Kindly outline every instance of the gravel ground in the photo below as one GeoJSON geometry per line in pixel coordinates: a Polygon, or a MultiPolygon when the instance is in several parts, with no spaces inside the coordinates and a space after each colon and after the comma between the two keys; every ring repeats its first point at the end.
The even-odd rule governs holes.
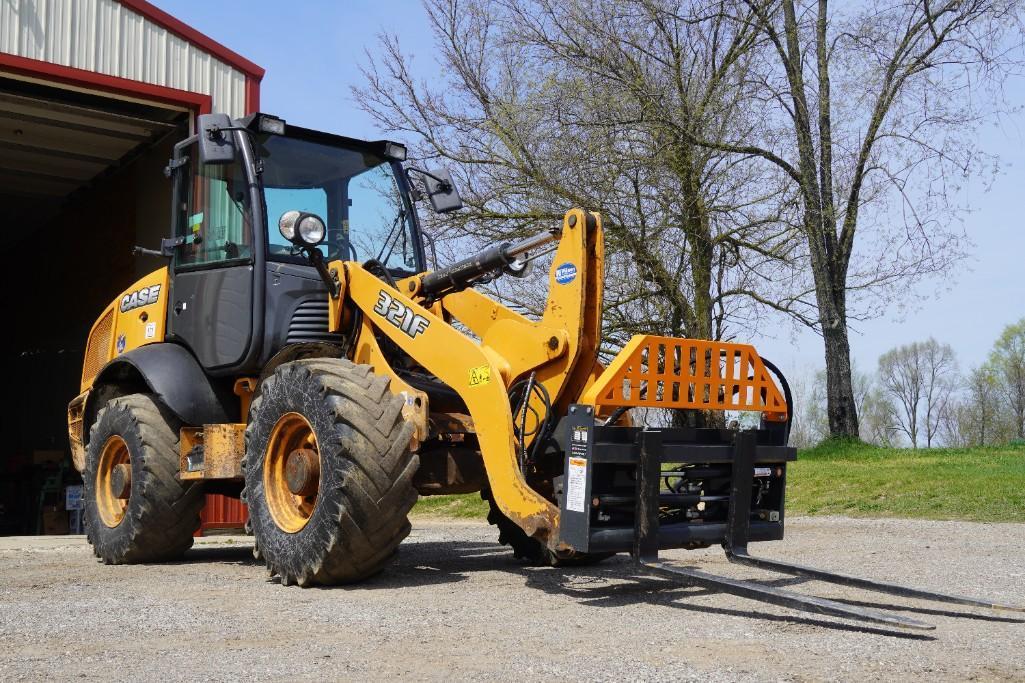
{"type": "MultiPolygon", "coordinates": [[[[807,594],[896,607],[902,613],[937,625],[935,632],[912,633],[862,627],[637,575],[623,556],[594,568],[554,569],[521,567],[494,540],[494,530],[482,524],[418,519],[395,564],[377,578],[350,588],[308,589],[280,587],[251,559],[249,538],[227,537],[202,538],[181,563],[150,566],[104,566],[96,561],[83,537],[0,538],[0,679],[226,680],[239,678],[376,680],[383,678],[515,680],[819,680],[914,679],[1025,680],[1025,616],[886,597],[727,565],[720,550],[663,553],[667,557],[713,572],[759,579],[807,594]]],[[[930,588],[1025,603],[1025,525],[800,517],[788,521],[788,541],[753,546],[761,554],[930,588]]]]}

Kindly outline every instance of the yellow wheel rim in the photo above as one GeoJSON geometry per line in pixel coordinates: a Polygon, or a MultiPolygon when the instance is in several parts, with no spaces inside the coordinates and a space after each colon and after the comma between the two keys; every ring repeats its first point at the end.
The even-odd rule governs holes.
{"type": "Polygon", "coordinates": [[[265,498],[272,517],[279,528],[288,533],[295,533],[303,529],[311,517],[316,506],[320,480],[320,456],[315,434],[308,420],[299,413],[288,412],[279,419],[272,430],[266,452],[263,476],[265,498]]]}
{"type": "Polygon", "coordinates": [[[115,491],[114,479],[121,477],[128,471],[128,484],[130,488],[130,455],[127,444],[120,435],[111,435],[104,444],[98,464],[95,493],[98,512],[102,522],[110,528],[116,527],[123,521],[129,501],[130,489],[126,491],[124,485],[118,487],[120,491],[115,491]]]}

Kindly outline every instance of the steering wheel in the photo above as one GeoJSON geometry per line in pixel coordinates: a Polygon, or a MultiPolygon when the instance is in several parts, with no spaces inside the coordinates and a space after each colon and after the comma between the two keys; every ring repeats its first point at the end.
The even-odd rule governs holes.
{"type": "Polygon", "coordinates": [[[293,256],[298,254],[295,246],[270,243],[268,246],[269,253],[273,255],[284,256],[293,256]]]}

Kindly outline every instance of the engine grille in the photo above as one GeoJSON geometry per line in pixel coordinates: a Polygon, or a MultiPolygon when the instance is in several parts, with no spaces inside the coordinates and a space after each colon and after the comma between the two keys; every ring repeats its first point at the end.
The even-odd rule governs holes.
{"type": "Polygon", "coordinates": [[[343,338],[341,334],[328,332],[329,310],[329,302],[325,298],[312,299],[301,302],[296,309],[291,318],[285,343],[314,342],[324,342],[340,344],[343,338]]]}
{"type": "Polygon", "coordinates": [[[82,378],[83,386],[91,381],[103,366],[110,358],[110,349],[114,318],[114,312],[112,308],[107,310],[96,324],[88,340],[85,355],[82,378]]]}

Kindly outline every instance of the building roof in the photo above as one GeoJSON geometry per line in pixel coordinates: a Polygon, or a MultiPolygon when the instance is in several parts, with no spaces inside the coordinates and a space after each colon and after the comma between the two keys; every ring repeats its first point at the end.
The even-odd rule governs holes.
{"type": "Polygon", "coordinates": [[[249,60],[162,10],[145,0],[118,0],[124,5],[178,36],[215,56],[222,61],[233,66],[244,73],[259,80],[264,76],[265,70],[249,60]]]}

